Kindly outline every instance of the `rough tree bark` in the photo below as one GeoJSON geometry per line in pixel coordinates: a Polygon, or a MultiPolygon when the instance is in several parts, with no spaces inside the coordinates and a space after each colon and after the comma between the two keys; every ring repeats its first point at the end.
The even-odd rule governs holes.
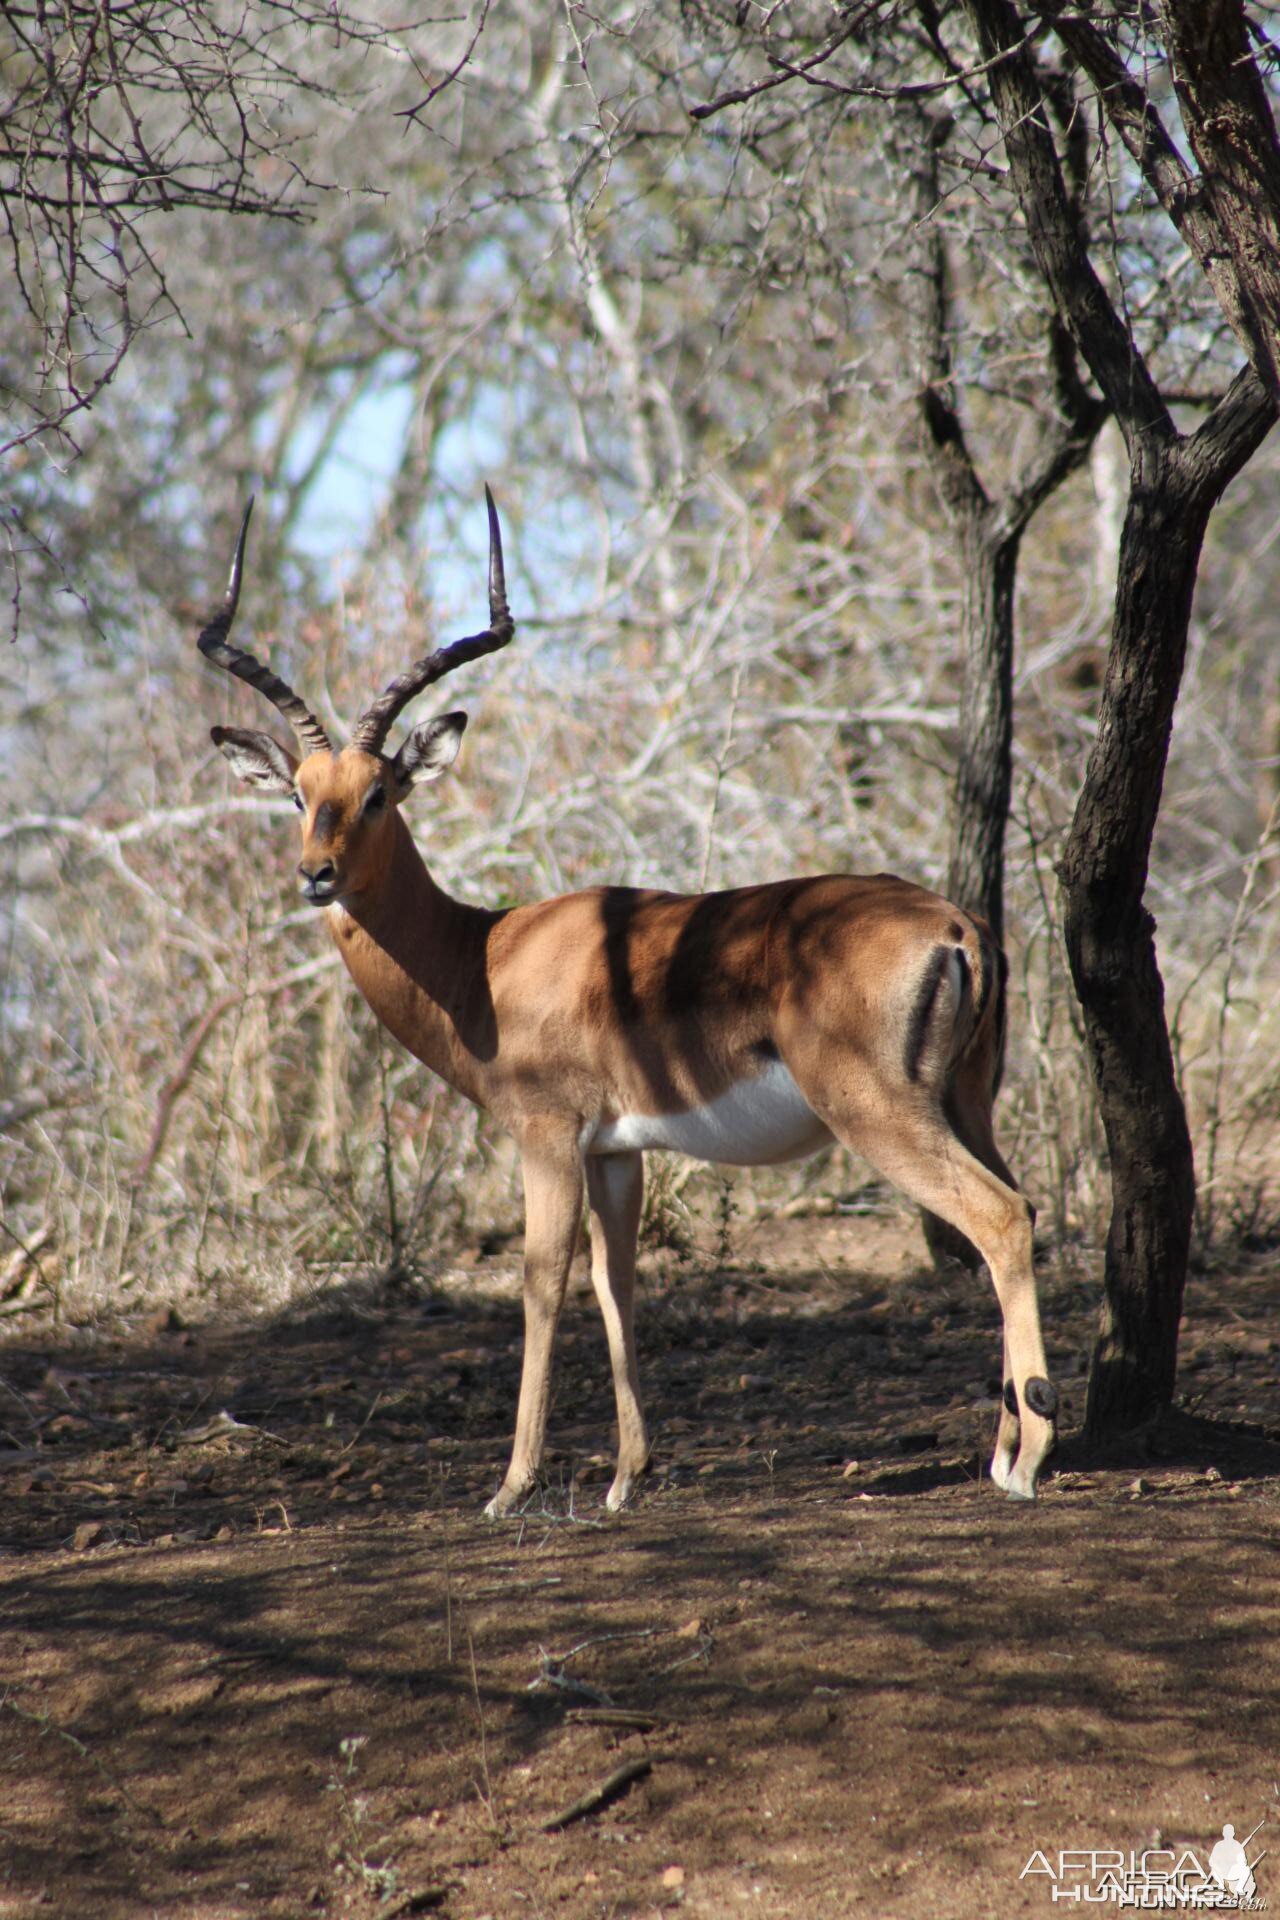
{"type": "MultiPolygon", "coordinates": [[[[1012,782],[1014,600],[1022,525],[1009,526],[998,508],[988,501],[957,524],[963,572],[962,629],[964,660],[946,892],[951,899],[986,916],[999,942],[1004,943],[1004,852],[1012,782]]],[[[924,412],[934,413],[927,393],[924,412]]]]}
{"type": "MultiPolygon", "coordinates": [[[[1103,1308],[1090,1379],[1086,1426],[1095,1435],[1138,1424],[1171,1402],[1176,1373],[1177,1340],[1194,1204],[1194,1170],[1189,1132],[1173,1066],[1151,918],[1143,899],[1203,535],[1215,500],[1260,444],[1275,416],[1275,402],[1250,366],[1192,436],[1180,435],[1132,334],[1099,279],[1071,209],[1022,20],[1011,0],[964,0],[986,60],[1013,181],[1034,251],[1055,306],[1124,432],[1130,460],[1130,493],[1121,542],[1114,623],[1095,741],[1060,866],[1068,952],[1111,1156],[1112,1214],[1106,1249],[1103,1308]]],[[[1097,80],[1106,79],[1104,106],[1198,258],[1220,260],[1202,208],[1149,99],[1135,100],[1132,81],[1103,35],[1069,15],[1059,25],[1063,40],[1097,80]]]]}
{"type": "Polygon", "coordinates": [[[1169,52],[1183,123],[1200,172],[1196,187],[1204,195],[1218,238],[1225,242],[1231,266],[1214,283],[1224,313],[1260,378],[1280,398],[1280,151],[1264,84],[1252,54],[1250,33],[1241,0],[1158,0],[1157,12],[1169,52]]]}
{"type": "Polygon", "coordinates": [[[1178,1332],[1196,1196],[1192,1147],[1169,1042],[1152,920],[1143,899],[1203,537],[1218,494],[1264,436],[1271,416],[1252,371],[1245,371],[1215,415],[1215,434],[1205,440],[1168,435],[1139,437],[1133,446],[1129,500],[1121,540],[1114,620],[1096,739],[1059,869],[1065,904],[1064,934],[1099,1094],[1112,1170],[1112,1209],[1105,1254],[1104,1302],[1089,1384],[1086,1425],[1095,1435],[1140,1423],[1171,1403],[1174,1390],[1178,1332]]]}

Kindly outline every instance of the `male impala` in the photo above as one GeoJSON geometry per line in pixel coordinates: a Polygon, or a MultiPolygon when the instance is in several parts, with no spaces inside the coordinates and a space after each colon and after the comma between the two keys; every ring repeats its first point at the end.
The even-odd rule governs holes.
{"type": "Polygon", "coordinates": [[[787,880],[695,897],[609,886],[504,911],[473,907],[447,896],[429,875],[400,810],[413,785],[437,778],[456,757],[467,715],[449,712],[413,729],[390,758],[382,747],[398,713],[436,679],[512,639],[497,515],[488,489],[490,627],[425,656],[373,701],[342,750],[282,679],[226,639],[237,607],[249,514],[244,518],[224,602],[197,642],[205,657],[256,686],[292,724],[304,752],[300,761],[268,735],[215,726],[211,735],[240,778],[259,791],[290,794],[303,816],[299,888],[305,900],[325,909],[338,952],[376,1015],[413,1054],[512,1132],[521,1150],[526,1206],[523,1367],[511,1464],[486,1512],[504,1515],[535,1485],[545,1442],[553,1340],[587,1193],[594,1286],[605,1322],[617,1403],[620,1448],[608,1508],[624,1505],[649,1459],[633,1337],[633,1291],[645,1148],[668,1148],[715,1163],[768,1164],[806,1155],[836,1138],[868,1160],[912,1199],[963,1232],[987,1261],[1004,1318],[1004,1400],[990,1472],[1011,1495],[1030,1499],[1053,1439],[1057,1397],[1047,1378],[1032,1267],[1032,1214],[993,1143],[991,1107],[1003,1022],[1003,961],[984,922],[919,887],[888,875],[787,880]]]}

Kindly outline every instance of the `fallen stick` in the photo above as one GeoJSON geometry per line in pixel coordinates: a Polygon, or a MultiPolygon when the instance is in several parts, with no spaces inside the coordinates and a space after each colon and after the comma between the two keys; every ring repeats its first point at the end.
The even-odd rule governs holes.
{"type": "Polygon", "coordinates": [[[635,1781],[647,1775],[652,1769],[652,1760],[646,1756],[630,1760],[617,1768],[600,1784],[589,1790],[560,1813],[542,1824],[542,1832],[555,1831],[604,1807],[635,1781]]]}
{"type": "Polygon", "coordinates": [[[651,1731],[658,1723],[659,1716],[645,1711],[615,1707],[611,1705],[570,1708],[565,1717],[570,1723],[618,1726],[640,1731],[651,1731]]]}

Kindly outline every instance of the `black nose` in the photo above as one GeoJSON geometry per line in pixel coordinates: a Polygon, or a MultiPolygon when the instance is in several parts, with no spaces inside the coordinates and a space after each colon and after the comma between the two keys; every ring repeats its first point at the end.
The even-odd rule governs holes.
{"type": "Polygon", "coordinates": [[[336,873],[332,861],[326,860],[313,870],[303,863],[298,867],[300,892],[310,901],[319,902],[331,896],[335,889],[336,873]]]}

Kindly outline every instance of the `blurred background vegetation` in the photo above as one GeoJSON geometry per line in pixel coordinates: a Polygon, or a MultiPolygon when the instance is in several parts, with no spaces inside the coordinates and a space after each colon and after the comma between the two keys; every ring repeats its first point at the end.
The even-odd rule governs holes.
{"type": "MultiPolygon", "coordinates": [[[[816,870],[889,870],[942,886],[959,739],[965,570],[921,422],[921,263],[941,276],[947,388],[990,494],[1015,482],[1054,402],[1043,304],[983,96],[964,78],[946,90],[937,198],[925,209],[909,182],[921,135],[894,106],[943,100],[922,9],[846,8],[844,39],[798,89],[767,86],[701,120],[692,111],[775,71],[767,11],[658,0],[604,12],[514,0],[445,18],[261,0],[245,9],[189,4],[0,9],[4,93],[0,330],[4,633],[0,641],[0,1308],[56,1299],[72,1316],[161,1300],[283,1298],[372,1266],[426,1275],[462,1243],[519,1226],[516,1161],[490,1127],[381,1035],[295,891],[292,809],[245,798],[207,738],[210,723],[266,724],[258,701],[197,660],[194,633],[221,587],[244,497],[260,495],[240,629],[340,735],[377,688],[430,645],[483,622],[486,478],[502,512],[517,644],[456,688],[473,721],[454,773],[413,804],[415,832],[438,880],[467,899],[498,905],[610,879],[696,890],[816,870]]],[[[1280,497],[1273,439],[1231,487],[1209,530],[1149,883],[1174,1052],[1196,1146],[1202,1260],[1280,1239],[1276,1121],[1280,1095],[1280,654],[1274,640],[1280,497]]],[[[1120,435],[1106,423],[1027,529],[1017,576],[1014,757],[1005,885],[1013,1032],[998,1124],[1006,1154],[1039,1206],[1050,1259],[1093,1264],[1109,1213],[1104,1145],[1062,948],[1055,868],[1097,719],[1128,470],[1120,435]]],[[[1069,63],[1044,46],[1099,258],[1180,418],[1193,423],[1240,359],[1222,317],[1069,63]]],[[[855,1190],[861,1176],[837,1154],[796,1169],[736,1176],[742,1209],[855,1190]]],[[[716,1204],[720,1175],[666,1172],[653,1205],[716,1204]]],[[[830,9],[789,10],[796,59],[832,38],[830,9]]],[[[962,24],[945,8],[941,32],[963,72],[962,24]]]]}

